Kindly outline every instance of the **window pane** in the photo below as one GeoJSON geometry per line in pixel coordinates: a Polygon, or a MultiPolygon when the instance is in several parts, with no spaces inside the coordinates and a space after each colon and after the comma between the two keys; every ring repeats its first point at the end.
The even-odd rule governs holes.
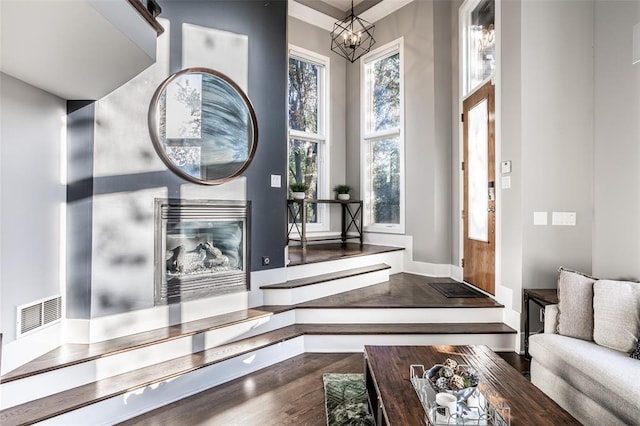
{"type": "Polygon", "coordinates": [[[495,13],[494,0],[482,0],[471,13],[468,32],[467,48],[468,50],[467,88],[466,93],[470,92],[474,89],[483,81],[491,76],[495,68],[495,13]]]}
{"type": "Polygon", "coordinates": [[[470,110],[469,115],[468,156],[469,167],[468,186],[469,210],[469,223],[468,238],[481,241],[488,241],[488,178],[488,119],[487,100],[485,99],[470,110]]]}
{"type": "MultiPolygon", "coordinates": [[[[289,183],[299,182],[307,184],[309,188],[306,195],[310,198],[317,198],[318,190],[318,171],[319,167],[318,148],[319,143],[294,139],[290,139],[289,154],[289,183]]],[[[307,216],[309,223],[318,223],[317,210],[317,204],[308,205],[307,216]]]]}
{"type": "Polygon", "coordinates": [[[371,180],[372,222],[382,224],[400,224],[400,143],[399,136],[387,139],[371,141],[371,180]]]}
{"type": "Polygon", "coordinates": [[[294,58],[289,58],[289,127],[290,129],[313,133],[318,133],[319,126],[318,119],[319,89],[320,66],[294,58]]]}
{"type": "Polygon", "coordinates": [[[374,62],[368,66],[371,72],[369,75],[370,80],[370,92],[371,100],[370,104],[372,117],[369,126],[369,131],[380,131],[400,126],[400,68],[399,53],[390,56],[374,62]]]}

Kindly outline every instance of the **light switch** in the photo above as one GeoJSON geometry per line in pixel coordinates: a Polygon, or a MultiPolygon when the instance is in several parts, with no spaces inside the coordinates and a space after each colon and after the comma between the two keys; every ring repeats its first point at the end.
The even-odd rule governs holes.
{"type": "Polygon", "coordinates": [[[501,178],[501,185],[502,189],[510,189],[511,187],[511,176],[504,176],[502,177],[501,178]]]}
{"type": "Polygon", "coordinates": [[[534,212],[533,217],[534,225],[537,226],[546,226],[548,223],[548,213],[546,212],[534,212]]]}
{"type": "Polygon", "coordinates": [[[281,186],[281,175],[271,175],[271,187],[278,188],[282,187],[281,186]]]}
{"type": "Polygon", "coordinates": [[[557,226],[576,226],[576,212],[552,212],[552,225],[557,226]]]}
{"type": "Polygon", "coordinates": [[[512,169],[512,165],[511,161],[502,161],[501,164],[501,172],[502,174],[506,174],[511,173],[512,169]]]}

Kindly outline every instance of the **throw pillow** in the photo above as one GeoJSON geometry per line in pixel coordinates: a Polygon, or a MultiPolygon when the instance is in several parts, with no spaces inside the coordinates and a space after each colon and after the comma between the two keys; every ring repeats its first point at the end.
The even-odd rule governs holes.
{"type": "Polygon", "coordinates": [[[640,336],[637,341],[636,347],[634,351],[632,352],[631,357],[635,359],[640,360],[640,336]]]}
{"type": "Polygon", "coordinates": [[[640,330],[640,283],[625,281],[599,280],[594,285],[594,297],[593,301],[594,317],[594,341],[599,345],[623,352],[630,353],[637,347],[640,330]]]}
{"type": "Polygon", "coordinates": [[[593,312],[593,286],[596,279],[585,274],[560,267],[558,282],[558,334],[589,341],[593,341],[593,325],[594,321],[593,312]]]}

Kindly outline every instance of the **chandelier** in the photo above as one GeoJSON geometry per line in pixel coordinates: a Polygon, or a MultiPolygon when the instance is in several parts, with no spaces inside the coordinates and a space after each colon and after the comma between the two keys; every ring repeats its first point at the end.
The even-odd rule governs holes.
{"type": "Polygon", "coordinates": [[[353,0],[352,1],[351,14],[342,20],[335,22],[333,31],[331,33],[331,50],[337,53],[348,60],[352,63],[370,51],[375,42],[373,35],[375,26],[372,24],[354,15],[353,0]]]}

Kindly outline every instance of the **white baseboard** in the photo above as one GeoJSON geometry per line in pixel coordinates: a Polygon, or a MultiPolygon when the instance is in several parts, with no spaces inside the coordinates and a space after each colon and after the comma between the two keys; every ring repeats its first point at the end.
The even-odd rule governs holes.
{"type": "Polygon", "coordinates": [[[2,345],[2,360],[0,372],[3,375],[56,348],[63,343],[63,325],[61,321],[48,326],[2,345]]]}

